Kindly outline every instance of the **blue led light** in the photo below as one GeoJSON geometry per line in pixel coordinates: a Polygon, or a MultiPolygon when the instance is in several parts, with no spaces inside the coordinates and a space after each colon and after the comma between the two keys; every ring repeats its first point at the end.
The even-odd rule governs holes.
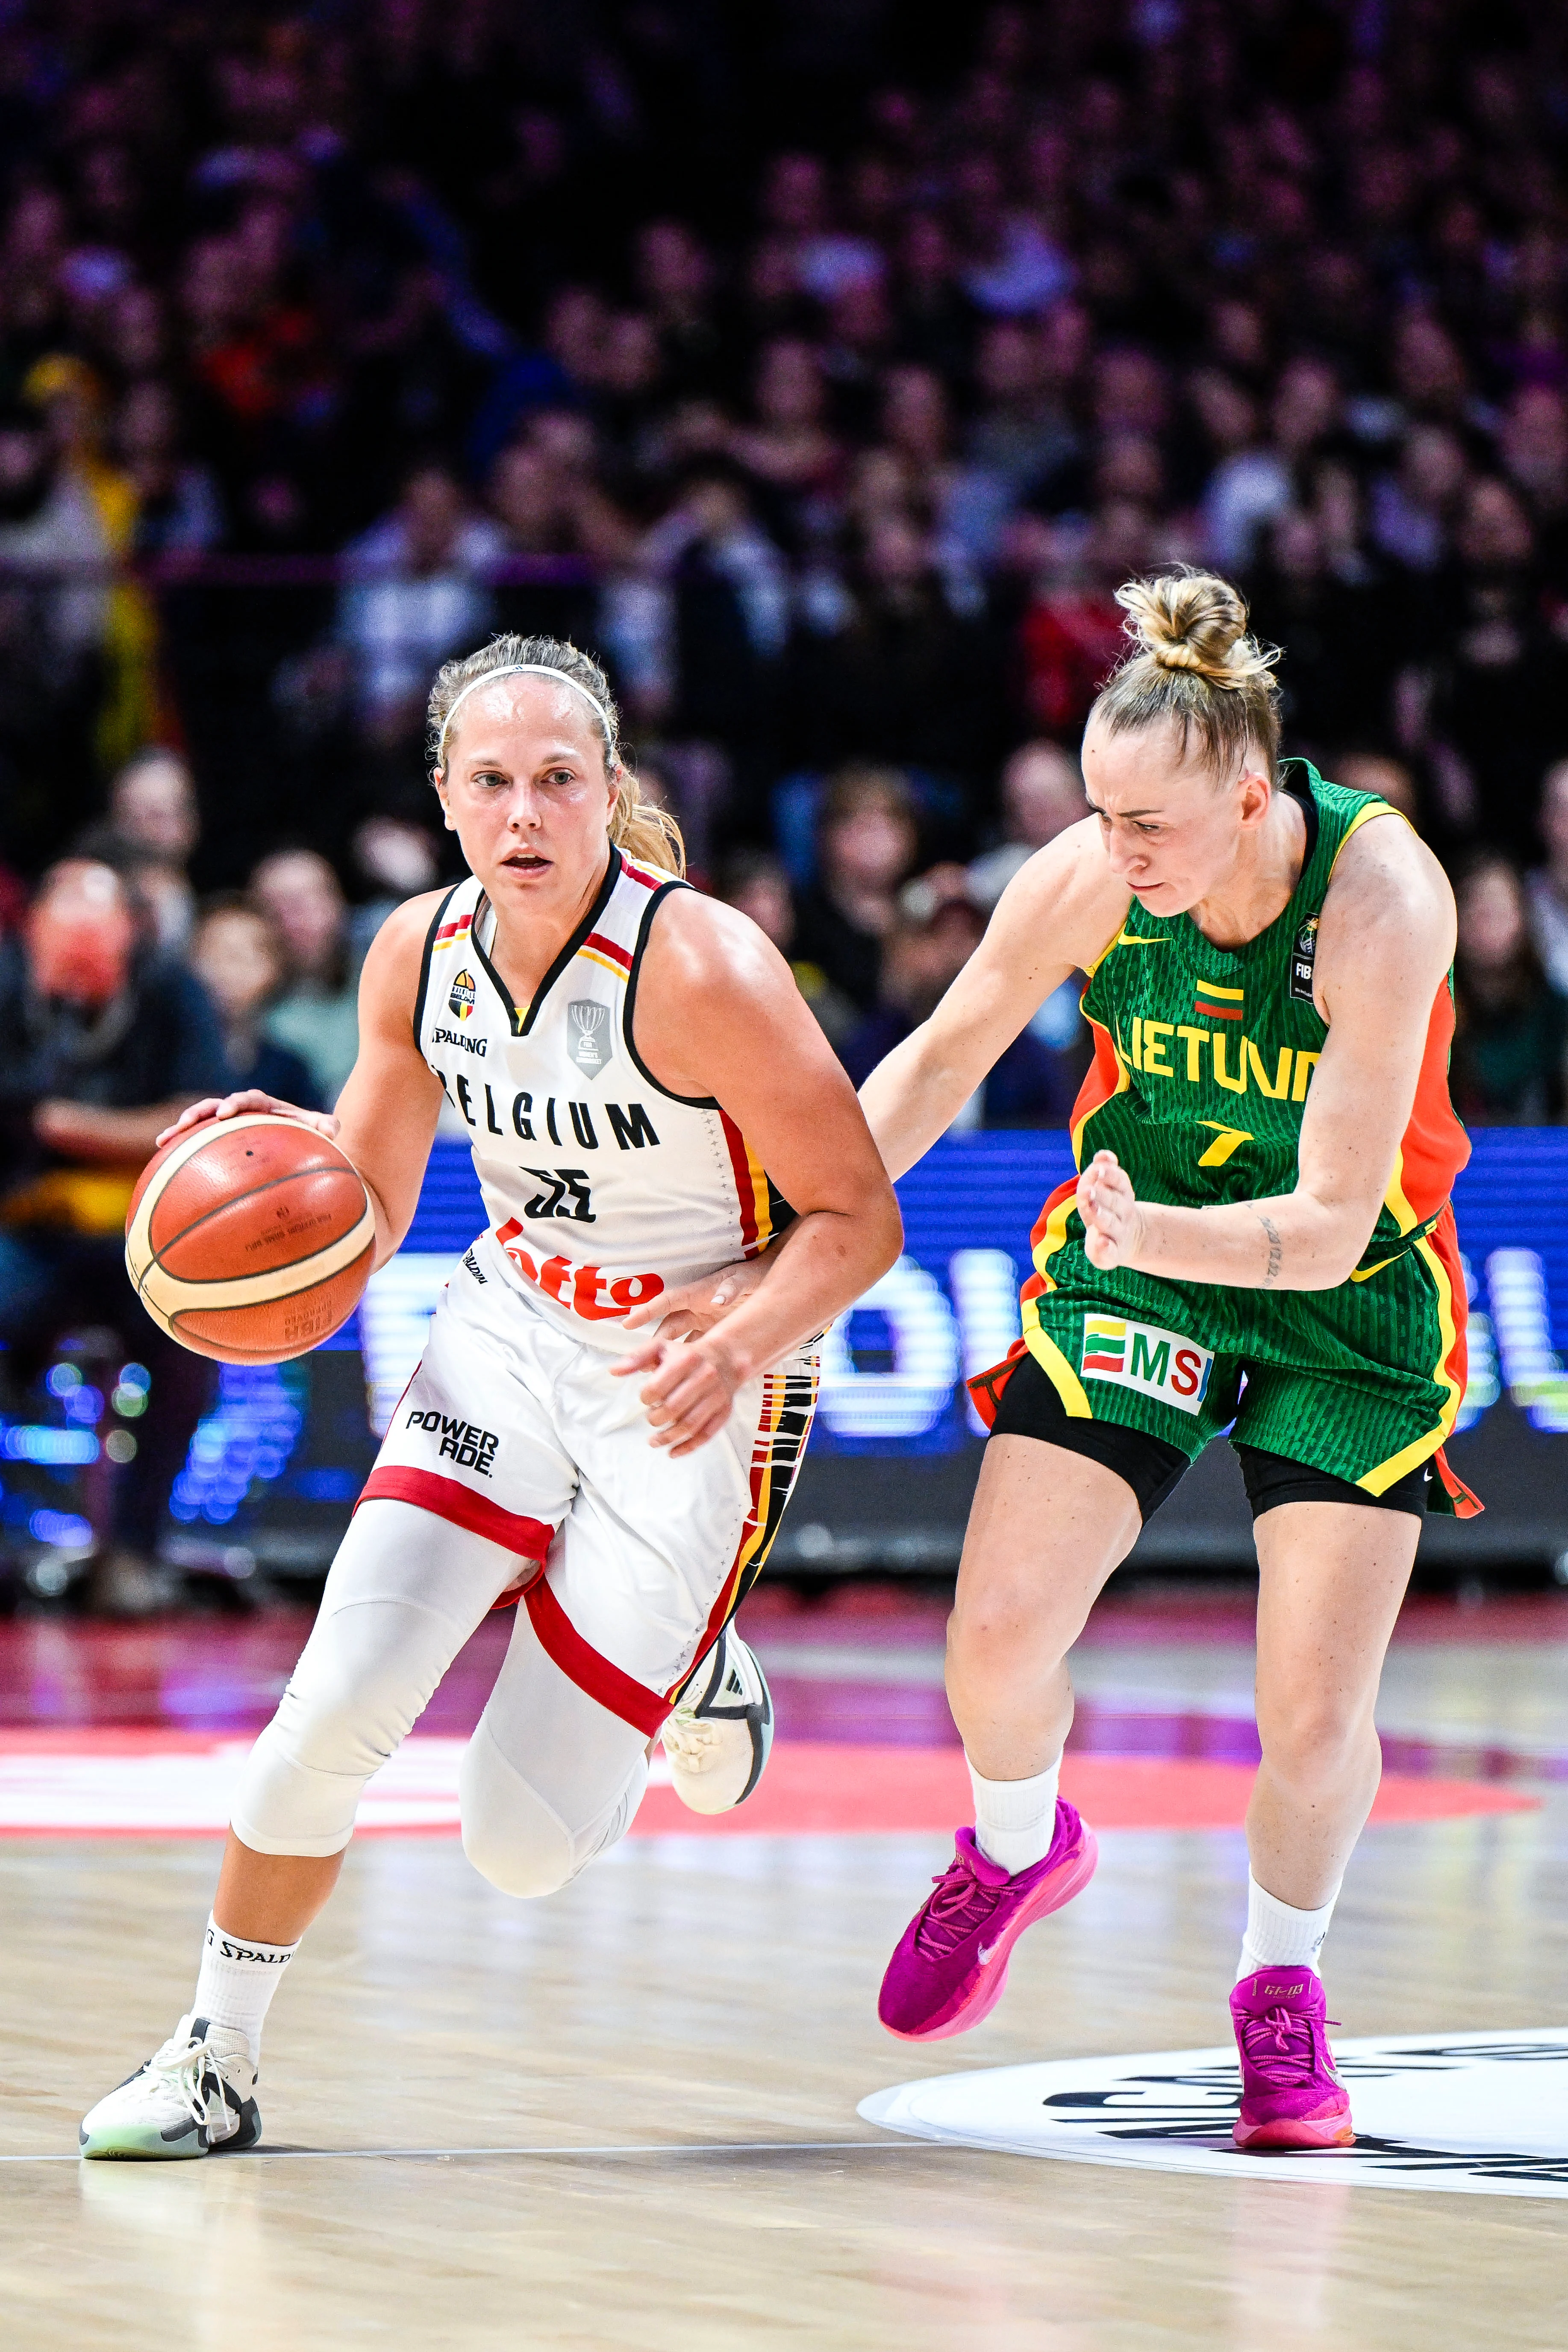
{"type": "Polygon", "coordinates": [[[284,1366],[225,1365],[221,1369],[217,1401],[193,1435],[185,1465],[175,1479],[170,1501],[172,1517],[186,1525],[199,1519],[220,1526],[233,1519],[254,1481],[275,1479],[286,1466],[300,1430],[307,1375],[291,1364],[284,1366]]]}
{"type": "Polygon", "coordinates": [[[73,1363],[60,1362],[54,1365],[48,1372],[47,1385],[51,1394],[62,1399],[68,1397],[82,1385],[82,1374],[73,1363]]]}
{"type": "Polygon", "coordinates": [[[89,1465],[98,1460],[99,1440],[89,1430],[60,1429],[43,1424],[13,1424],[5,1426],[0,1441],[0,1450],[7,1459],[29,1462],[53,1467],[89,1465]]]}
{"type": "Polygon", "coordinates": [[[89,1547],[93,1539],[93,1530],[89,1521],[76,1515],[43,1509],[33,1511],[28,1522],[28,1531],[36,1540],[54,1548],[78,1549],[89,1547]]]}

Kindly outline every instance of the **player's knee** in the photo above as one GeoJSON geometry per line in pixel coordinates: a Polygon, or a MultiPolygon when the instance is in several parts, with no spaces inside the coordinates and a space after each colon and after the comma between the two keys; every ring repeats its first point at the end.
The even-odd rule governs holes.
{"type": "Polygon", "coordinates": [[[520,1899],[538,1898],[557,1892],[574,1874],[573,1842],[559,1821],[521,1785],[504,1801],[492,1790],[475,1802],[465,1801],[462,1813],[462,1843],[468,1861],[500,1892],[520,1899]]]}
{"type": "Polygon", "coordinates": [[[369,1776],[390,1755],[401,1734],[395,1727],[398,1712],[388,1677],[369,1678],[346,1661],[326,1660],[287,1689],[274,1722],[277,1746],[290,1760],[308,1770],[369,1776]]]}
{"type": "Polygon", "coordinates": [[[1037,1679],[1043,1665],[1048,1664],[1049,1619],[1027,1589],[1021,1586],[996,1587],[981,1597],[956,1602],[949,1621],[947,1641],[948,1666],[963,1677],[984,1676],[989,1685],[1005,1686],[1019,1681],[1037,1679]]]}
{"type": "Polygon", "coordinates": [[[318,1770],[369,1776],[390,1756],[423,1707],[432,1678],[418,1642],[423,1629],[418,1614],[391,1603],[371,1604],[342,1611],[319,1627],[281,1700],[275,1721],[279,1744],[300,1765],[318,1770]]]}
{"type": "Polygon", "coordinates": [[[1348,1769],[1363,1764],[1374,1741],[1366,1710],[1327,1694],[1294,1693],[1268,1702],[1260,1698],[1257,1716],[1263,1755],[1272,1770],[1289,1780],[1308,1782],[1339,1778],[1348,1769]]]}
{"type": "Polygon", "coordinates": [[[459,1779],[462,1843],[468,1861],[497,1890],[518,1898],[535,1898],[553,1893],[569,1881],[577,1867],[574,1839],[567,1825],[500,1753],[481,1727],[464,1756],[459,1779]]]}

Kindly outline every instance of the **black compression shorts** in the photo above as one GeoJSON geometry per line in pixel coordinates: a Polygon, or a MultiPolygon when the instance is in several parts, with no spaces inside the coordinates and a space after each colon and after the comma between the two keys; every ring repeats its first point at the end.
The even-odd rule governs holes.
{"type": "MultiPolygon", "coordinates": [[[[1144,1432],[1110,1421],[1088,1420],[1068,1415],[1053,1384],[1032,1356],[1026,1353],[1005,1383],[991,1435],[1027,1436],[1102,1463],[1131,1487],[1145,1523],[1174,1490],[1190,1465],[1186,1453],[1144,1432]]],[[[1310,1465],[1251,1446],[1236,1445],[1254,1519],[1289,1502],[1317,1501],[1353,1505],[1424,1516],[1432,1472],[1431,1462],[1423,1463],[1379,1496],[1310,1465]]]]}

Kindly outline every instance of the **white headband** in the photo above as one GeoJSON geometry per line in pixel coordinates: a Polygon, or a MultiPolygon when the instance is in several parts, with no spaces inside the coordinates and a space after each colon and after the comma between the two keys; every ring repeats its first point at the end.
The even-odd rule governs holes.
{"type": "Polygon", "coordinates": [[[508,675],[529,673],[549,677],[575,689],[591,706],[604,729],[606,744],[613,751],[615,735],[607,712],[592,692],[568,673],[549,665],[535,663],[521,663],[498,667],[468,681],[454,698],[443,722],[438,743],[438,763],[444,765],[447,742],[453,719],[465,698],[479,688],[489,686],[508,675]]]}

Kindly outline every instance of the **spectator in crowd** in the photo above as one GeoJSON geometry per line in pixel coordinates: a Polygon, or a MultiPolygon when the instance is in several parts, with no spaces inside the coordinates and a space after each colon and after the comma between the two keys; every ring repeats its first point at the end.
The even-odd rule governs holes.
{"type": "Polygon", "coordinates": [[[1025,744],[1009,758],[1001,775],[1002,841],[969,864],[968,885],[973,902],[988,914],[1010,882],[1030,856],[1089,814],[1078,759],[1050,740],[1036,740],[1025,744]]]}
{"type": "Polygon", "coordinates": [[[177,41],[113,0],[100,38],[53,40],[5,86],[9,178],[0,188],[0,856],[35,875],[87,819],[127,749],[180,725],[205,804],[226,812],[203,845],[209,875],[235,882],[280,837],[331,853],[416,771],[420,700],[437,660],[499,625],[563,629],[600,645],[710,852],[766,846],[784,780],[858,761],[910,771],[934,853],[967,861],[987,845],[990,782],[1008,747],[1034,734],[1069,745],[1122,636],[1113,590],[1132,572],[1201,556],[1245,577],[1259,630],[1282,646],[1288,751],[1376,747],[1409,764],[1439,853],[1539,859],[1537,780],[1568,754],[1568,249],[1559,186],[1563,47],[1558,11],[1521,11],[1481,29],[1466,0],[1181,13],[1160,0],[958,13],[910,47],[900,11],[816,10],[808,45],[829,114],[803,122],[795,38],[677,0],[658,12],[614,11],[542,65],[529,12],[342,5],[277,26],[192,0],[177,41]],[[135,582],[104,570],[125,551],[156,564],[135,582]]]}
{"type": "Polygon", "coordinates": [[[1568,999],[1568,761],[1555,762],[1546,774],[1542,797],[1541,829],[1546,850],[1545,861],[1527,877],[1526,887],[1532,939],[1537,954],[1554,990],[1568,999]]]}
{"type": "MultiPolygon", "coordinates": [[[[1001,780],[1004,841],[969,865],[968,889],[973,903],[989,915],[1015,875],[1033,854],[1089,814],[1081,771],[1076,759],[1056,744],[1042,740],[1024,745],[1006,763],[1001,780]]],[[[1059,1125],[1079,1086],[1089,1057],[1089,1038],[1080,1011],[1083,980],[1077,973],[1061,982],[1037,1011],[1026,1032],[1039,1059],[1019,1099],[1038,1099],[1045,1107],[1041,1124],[1059,1125]]],[[[1023,1075],[1013,1064],[999,1065],[987,1087],[985,1124],[1028,1124],[1023,1117],[991,1117],[1023,1075]]]]}
{"type": "Polygon", "coordinates": [[[677,740],[721,742],[742,759],[766,740],[775,710],[783,655],[789,636],[790,588],[781,551],[758,520],[745,474],[726,460],[710,460],[694,467],[678,499],[644,542],[640,559],[645,583],[658,583],[655,598],[645,604],[642,625],[650,640],[638,669],[637,709],[677,740]]]}
{"type": "Polygon", "coordinates": [[[894,760],[958,782],[972,793],[991,763],[1001,682],[984,614],[970,605],[961,584],[943,575],[929,530],[912,514],[883,512],[867,524],[852,561],[844,567],[841,595],[822,626],[800,633],[791,700],[799,754],[806,764],[821,765],[845,751],[868,759],[894,760]]]}
{"type": "Polygon", "coordinates": [[[1457,1029],[1451,1066],[1454,1100],[1461,1117],[1472,1124],[1542,1124],[1563,1119],[1568,1077],[1568,1001],[1548,980],[1531,936],[1526,898],[1517,869],[1503,858],[1486,855],[1462,876],[1458,891],[1458,933],[1455,971],[1457,1029]]]}
{"type": "Polygon", "coordinates": [[[1433,610],[1431,732],[1458,775],[1471,831],[1522,865],[1538,855],[1537,816],[1540,780],[1552,758],[1561,713],[1568,704],[1568,650],[1541,612],[1532,530],[1519,497],[1504,480],[1488,476],[1472,483],[1461,509],[1453,564],[1433,610]]]}
{"type": "Polygon", "coordinates": [[[351,846],[357,875],[369,886],[371,896],[354,907],[349,919],[350,961],[356,977],[370,945],[384,922],[407,898],[436,887],[440,874],[437,837],[428,826],[405,816],[384,814],[368,816],[354,832],[351,846]]]}
{"type": "Polygon", "coordinates": [[[1077,739],[1100,687],[1126,647],[1122,613],[1114,592],[1127,578],[1146,570],[1156,554],[1147,509],[1133,500],[1115,499],[1100,508],[1088,531],[1038,525],[1014,537],[1015,554],[1034,572],[1032,592],[1018,631],[1023,698],[1030,722],[1054,737],[1077,739]]]}
{"type": "Polygon", "coordinates": [[[89,1591],[93,1605],[110,1613],[141,1615],[169,1598],[154,1560],[166,1496],[211,1390],[211,1365],[164,1336],[142,1311],[124,1271],[124,1222],[134,1182],[159,1134],[194,1098],[227,1091],[232,1082],[217,1022],[201,983],[153,947],[126,881],[109,866],[72,857],[46,873],[22,936],[0,941],[0,1117],[5,1136],[0,1202],[0,1323],[13,1381],[24,1386],[40,1372],[67,1329],[110,1325],[126,1357],[144,1362],[151,1375],[148,1409],[135,1424],[133,1454],[116,1470],[110,1524],[99,1528],[89,1591]]]}
{"type": "Polygon", "coordinates": [[[178,752],[163,748],[148,748],[125,765],[110,784],[106,835],[132,876],[136,892],[150,909],[158,942],[167,953],[180,954],[191,940],[195,906],[188,868],[199,839],[200,823],[194,782],[188,763],[178,752]]]}
{"type": "MultiPolygon", "coordinates": [[[[751,918],[789,962],[798,988],[830,1041],[837,1046],[858,1023],[858,1013],[848,999],[830,983],[821,967],[796,955],[798,927],[792,888],[782,863],[770,853],[742,850],[727,860],[718,877],[718,896],[751,918]]],[[[647,766],[639,767],[639,782],[647,799],[647,766]]]]}
{"type": "Polygon", "coordinates": [[[499,525],[471,511],[454,473],[439,463],[421,462],[408,471],[396,509],[348,551],[350,581],[342,596],[337,630],[353,663],[354,689],[363,724],[374,739],[391,742],[418,732],[431,674],[442,660],[481,637],[490,615],[490,598],[483,575],[507,551],[499,525]]]}
{"type": "Polygon", "coordinates": [[[919,835],[914,802],[906,779],[896,772],[857,767],[845,770],[830,783],[823,799],[817,831],[818,879],[800,902],[795,952],[820,970],[828,983],[864,1013],[871,1012],[879,995],[882,948],[896,919],[898,890],[915,865],[919,835]]]}
{"type": "MultiPolygon", "coordinates": [[[[938,866],[904,887],[884,943],[879,989],[876,1003],[839,1045],[840,1056],[858,1087],[894,1046],[931,1013],[976,948],[984,930],[984,917],[971,897],[961,866],[938,866]]],[[[1059,1127],[1067,1123],[1081,1072],[1027,1028],[1004,1052],[983,1087],[952,1123],[956,1129],[1059,1127]]]]}
{"type": "Polygon", "coordinates": [[[190,956],[191,968],[205,987],[222,1024],[225,1048],[235,1085],[261,1091],[308,1110],[323,1108],[312,1073],[302,1056],[266,1033],[266,1013],[282,992],[287,969],[285,950],[278,929],[261,908],[235,894],[207,905],[195,929],[190,956]]]}
{"type": "Polygon", "coordinates": [[[1332,780],[1351,791],[1373,794],[1384,800],[1419,829],[1417,793],[1410,768],[1404,762],[1383,753],[1354,751],[1338,754],[1330,761],[1332,780]]]}
{"type": "Polygon", "coordinates": [[[286,953],[286,985],[266,1016],[265,1032],[274,1042],[298,1055],[309,1069],[318,1098],[329,1107],[336,1100],[358,1055],[357,992],[350,960],[348,911],[337,874],[325,857],[308,848],[279,849],[261,861],[250,877],[249,895],[275,929],[286,953]]]}
{"type": "Polygon", "coordinates": [[[96,509],[85,487],[65,467],[39,412],[16,401],[0,408],[0,842],[24,866],[37,870],[80,824],[94,797],[91,782],[97,764],[97,713],[104,689],[104,642],[107,625],[106,543],[96,509]]]}

